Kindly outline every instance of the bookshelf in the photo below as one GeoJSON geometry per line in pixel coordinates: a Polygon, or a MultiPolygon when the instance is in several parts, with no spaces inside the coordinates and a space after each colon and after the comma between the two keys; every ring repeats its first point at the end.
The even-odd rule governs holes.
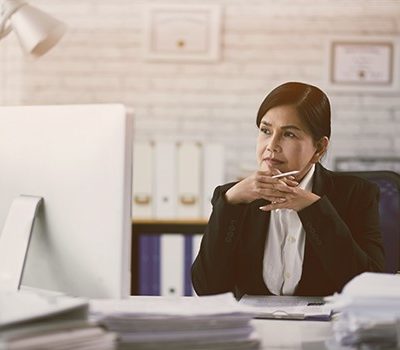
{"type": "Polygon", "coordinates": [[[138,295],[140,290],[139,266],[140,262],[139,259],[140,255],[139,246],[139,239],[141,235],[168,234],[178,234],[189,235],[204,232],[208,220],[204,218],[182,219],[146,219],[134,218],[132,221],[132,248],[131,275],[131,295],[138,295]]]}

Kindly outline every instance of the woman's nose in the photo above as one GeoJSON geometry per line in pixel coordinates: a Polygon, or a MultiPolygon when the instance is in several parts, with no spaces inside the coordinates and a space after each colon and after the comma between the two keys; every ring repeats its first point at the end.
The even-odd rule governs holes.
{"type": "Polygon", "coordinates": [[[273,137],[272,139],[271,137],[269,144],[267,146],[267,150],[272,153],[275,152],[280,152],[281,150],[281,148],[277,139],[278,138],[273,137]]]}

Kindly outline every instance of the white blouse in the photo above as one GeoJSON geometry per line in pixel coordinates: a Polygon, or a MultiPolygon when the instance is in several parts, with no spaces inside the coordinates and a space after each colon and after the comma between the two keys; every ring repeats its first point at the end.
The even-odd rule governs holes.
{"type": "MultiPolygon", "coordinates": [[[[276,295],[293,295],[302,275],[302,268],[304,256],[305,238],[305,231],[303,227],[296,211],[289,209],[278,209],[271,211],[268,233],[265,247],[263,265],[263,278],[266,285],[270,292],[276,295]]],[[[299,187],[308,191],[312,191],[313,179],[315,168],[314,164],[300,183],[299,187]]]]}

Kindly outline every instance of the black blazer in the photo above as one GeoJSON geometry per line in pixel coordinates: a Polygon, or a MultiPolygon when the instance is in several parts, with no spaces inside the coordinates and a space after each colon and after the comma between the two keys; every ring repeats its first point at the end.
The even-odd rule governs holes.
{"type": "MultiPolygon", "coordinates": [[[[329,171],[317,163],[313,183],[313,192],[322,197],[318,201],[298,212],[299,217],[306,233],[302,275],[294,295],[321,296],[330,295],[341,290],[346,283],[355,276],[366,271],[382,272],[384,265],[384,254],[380,231],[378,206],[379,190],[377,186],[361,178],[329,171]]],[[[236,183],[230,183],[216,188],[212,200],[213,210],[204,234],[199,253],[192,266],[192,278],[194,289],[200,295],[222,293],[232,291],[239,299],[243,294],[262,295],[270,294],[263,280],[263,259],[266,237],[268,230],[270,214],[260,210],[260,206],[264,205],[268,202],[261,199],[248,204],[231,205],[225,201],[225,192],[236,183]]]]}

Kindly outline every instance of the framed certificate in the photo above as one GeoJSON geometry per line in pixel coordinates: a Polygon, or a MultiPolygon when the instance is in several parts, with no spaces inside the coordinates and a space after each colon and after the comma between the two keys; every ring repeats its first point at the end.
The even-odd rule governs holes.
{"type": "Polygon", "coordinates": [[[145,58],[149,60],[166,61],[215,61],[219,58],[220,48],[220,7],[217,5],[166,5],[157,4],[148,6],[147,11],[145,31],[145,58]]]}
{"type": "Polygon", "coordinates": [[[330,87],[345,90],[354,90],[393,91],[399,89],[399,80],[398,75],[399,69],[398,54],[398,39],[387,37],[348,37],[332,39],[329,44],[328,55],[328,83],[330,87]]]}

